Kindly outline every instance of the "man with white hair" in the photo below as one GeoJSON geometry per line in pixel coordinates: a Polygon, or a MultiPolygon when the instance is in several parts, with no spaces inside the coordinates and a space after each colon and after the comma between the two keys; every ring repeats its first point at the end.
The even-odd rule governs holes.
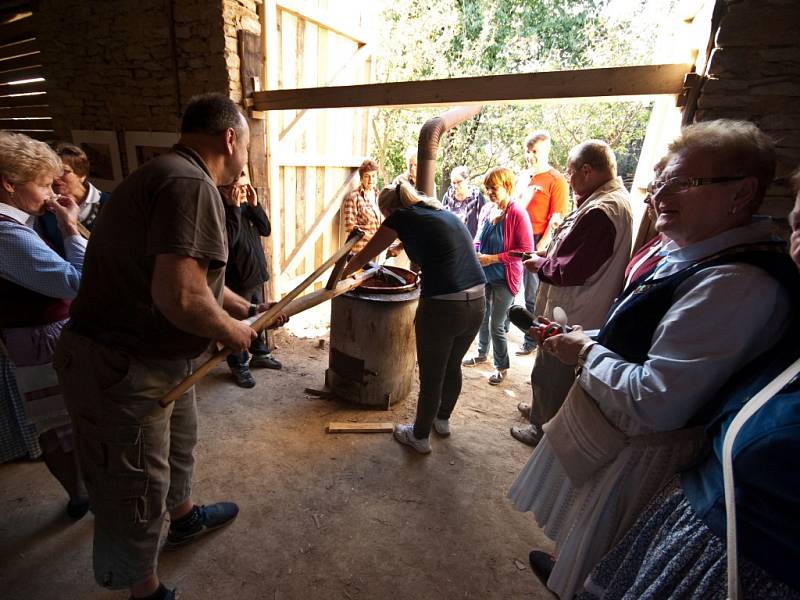
{"type": "MultiPolygon", "coordinates": [[[[608,144],[599,140],[588,140],[571,149],[566,169],[570,185],[575,194],[577,208],[569,214],[555,233],[545,256],[535,256],[523,264],[529,272],[538,274],[541,285],[532,314],[554,320],[554,308],[560,307],[566,312],[570,323],[579,323],[586,329],[600,328],[609,306],[621,290],[625,268],[629,259],[632,237],[632,217],[628,194],[617,175],[615,154],[608,144]]],[[[521,404],[517,407],[530,421],[530,426],[510,428],[512,436],[525,444],[536,446],[543,435],[542,426],[553,417],[561,406],[575,377],[573,367],[565,365],[549,353],[537,352],[531,376],[533,405],[521,404]]]]}

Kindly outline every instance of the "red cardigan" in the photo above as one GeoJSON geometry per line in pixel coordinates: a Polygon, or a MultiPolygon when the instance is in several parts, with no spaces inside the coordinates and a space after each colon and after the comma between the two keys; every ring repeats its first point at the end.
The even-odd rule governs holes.
{"type": "MultiPolygon", "coordinates": [[[[523,268],[521,259],[509,256],[508,251],[533,252],[533,238],[531,222],[527,212],[514,202],[510,200],[504,219],[503,235],[504,241],[504,250],[498,255],[500,262],[504,265],[505,277],[508,288],[514,296],[518,293],[522,283],[523,268]]],[[[474,241],[476,250],[480,252],[480,235],[484,222],[487,218],[494,204],[488,201],[481,211],[479,216],[477,233],[474,241]]]]}

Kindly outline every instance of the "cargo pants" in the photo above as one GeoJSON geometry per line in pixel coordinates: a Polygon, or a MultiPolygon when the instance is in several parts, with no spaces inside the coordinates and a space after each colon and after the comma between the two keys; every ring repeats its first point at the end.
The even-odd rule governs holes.
{"type": "Polygon", "coordinates": [[[166,512],[190,498],[194,460],[193,452],[197,439],[197,412],[193,388],[168,407],[162,408],[158,401],[192,371],[189,360],[166,360],[135,357],[124,350],[100,343],[66,328],[63,332],[55,353],[54,365],[58,373],[67,407],[74,424],[77,448],[95,518],[93,561],[95,577],[100,585],[113,589],[122,589],[144,580],[156,572],[160,536],[166,512]]]}

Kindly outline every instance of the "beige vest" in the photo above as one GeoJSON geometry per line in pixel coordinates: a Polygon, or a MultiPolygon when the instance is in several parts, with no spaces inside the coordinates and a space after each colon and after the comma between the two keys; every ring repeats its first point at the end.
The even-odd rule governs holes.
{"type": "Polygon", "coordinates": [[[581,286],[556,286],[542,282],[538,288],[534,313],[552,319],[554,307],[559,306],[566,311],[569,323],[580,325],[587,329],[597,329],[603,324],[606,313],[621,290],[625,267],[629,261],[632,242],[632,216],[628,194],[618,177],[602,185],[577,209],[569,214],[555,233],[547,251],[547,257],[555,256],[564,240],[570,233],[577,221],[590,210],[597,209],[603,210],[614,226],[616,231],[612,256],[581,286]]]}

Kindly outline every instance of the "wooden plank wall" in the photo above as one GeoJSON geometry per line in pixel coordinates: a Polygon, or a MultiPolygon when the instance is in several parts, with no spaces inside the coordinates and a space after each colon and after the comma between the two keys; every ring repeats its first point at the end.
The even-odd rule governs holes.
{"type": "MultiPolygon", "coordinates": [[[[344,193],[355,185],[353,175],[368,149],[368,109],[344,109],[311,111],[291,110],[276,111],[274,119],[279,138],[298,126],[298,132],[289,135],[268,153],[277,168],[275,180],[271,183],[272,211],[279,211],[280,240],[276,239],[280,273],[275,290],[281,295],[334,252],[343,242],[339,210],[344,193]]],[[[371,73],[369,56],[342,73],[342,69],[365,43],[324,24],[328,18],[336,19],[325,0],[303,4],[307,16],[292,3],[279,1],[275,4],[277,33],[276,64],[277,78],[274,89],[309,88],[327,85],[333,80],[345,84],[368,83],[371,73]]]]}
{"type": "Polygon", "coordinates": [[[5,0],[0,8],[0,129],[20,132],[39,140],[49,140],[53,138],[52,120],[48,102],[39,49],[36,38],[32,3],[28,0],[5,0]],[[33,80],[26,83],[18,83],[26,80],[33,80]]]}

